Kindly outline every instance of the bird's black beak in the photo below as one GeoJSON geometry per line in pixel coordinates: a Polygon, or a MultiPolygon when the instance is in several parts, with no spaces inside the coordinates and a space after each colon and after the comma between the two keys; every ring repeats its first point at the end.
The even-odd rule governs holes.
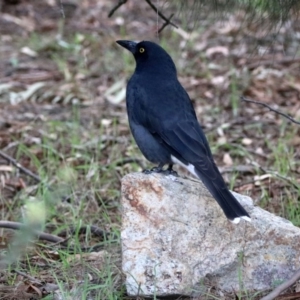
{"type": "Polygon", "coordinates": [[[119,40],[115,42],[117,43],[128,50],[132,53],[134,54],[135,52],[137,43],[132,41],[126,40],[119,40]]]}

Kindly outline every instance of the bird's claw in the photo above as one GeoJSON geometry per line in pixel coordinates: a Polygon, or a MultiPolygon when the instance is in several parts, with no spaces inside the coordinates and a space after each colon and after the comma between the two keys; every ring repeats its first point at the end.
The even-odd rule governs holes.
{"type": "Polygon", "coordinates": [[[150,170],[155,173],[159,173],[163,172],[163,169],[159,167],[154,167],[150,170]]]}
{"type": "Polygon", "coordinates": [[[152,169],[148,169],[144,170],[143,171],[144,174],[159,173],[161,173],[165,175],[172,175],[176,177],[178,177],[178,173],[175,171],[171,169],[169,169],[163,170],[162,168],[158,167],[153,167],[152,169]]]}
{"type": "Polygon", "coordinates": [[[158,173],[160,173],[165,172],[161,169],[163,168],[155,167],[151,168],[153,169],[149,169],[143,170],[144,175],[145,174],[158,173]]]}
{"type": "Polygon", "coordinates": [[[177,177],[179,177],[178,173],[176,171],[168,169],[167,169],[163,171],[163,174],[166,175],[171,175],[177,177]]]}

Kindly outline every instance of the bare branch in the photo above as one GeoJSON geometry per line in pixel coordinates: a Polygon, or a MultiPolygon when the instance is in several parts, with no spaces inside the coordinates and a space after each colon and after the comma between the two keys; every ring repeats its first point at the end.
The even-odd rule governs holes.
{"type": "MultiPolygon", "coordinates": [[[[173,13],[169,18],[168,18],[163,15],[153,3],[149,0],[145,0],[152,9],[157,13],[159,17],[165,21],[165,22],[162,26],[158,31],[158,33],[159,33],[169,24],[176,28],[178,28],[178,26],[172,22],[171,21],[171,20],[174,15],[173,13]]],[[[111,17],[121,6],[127,2],[127,0],[119,0],[118,4],[117,5],[113,7],[113,9],[109,12],[108,17],[111,17]]]]}
{"type": "Polygon", "coordinates": [[[115,12],[115,11],[119,9],[119,7],[120,7],[128,1],[126,0],[119,0],[118,4],[114,7],[113,8],[110,12],[109,11],[108,17],[111,17],[115,12]]]}
{"type": "Polygon", "coordinates": [[[39,285],[42,285],[43,283],[37,279],[31,276],[30,275],[16,269],[15,268],[14,272],[22,276],[27,278],[32,282],[39,285]]]}
{"type": "Polygon", "coordinates": [[[278,286],[270,293],[261,299],[262,300],[272,300],[285,290],[291,286],[298,280],[300,279],[300,269],[298,269],[293,275],[292,277],[283,283],[278,286]]]}
{"type": "Polygon", "coordinates": [[[159,17],[169,24],[171,24],[173,27],[178,28],[178,26],[176,25],[164,16],[153,3],[149,0],[145,0],[149,5],[159,16],[159,17]]]}
{"type": "MultiPolygon", "coordinates": [[[[100,236],[106,239],[110,237],[117,239],[117,235],[112,234],[94,225],[88,226],[84,225],[77,229],[73,226],[69,226],[69,233],[66,229],[60,232],[61,235],[73,234],[76,232],[81,233],[85,232],[89,229],[93,235],[100,236]]],[[[65,245],[69,238],[65,239],[55,235],[50,234],[35,230],[33,230],[33,234],[35,234],[39,240],[43,240],[57,244],[65,245]]],[[[27,226],[23,224],[18,222],[4,221],[0,221],[0,228],[4,228],[16,230],[20,230],[27,227],[27,226]]],[[[98,245],[94,245],[91,247],[81,247],[80,249],[84,252],[89,251],[92,249],[98,249],[104,246],[100,244],[98,245]]],[[[68,251],[75,252],[75,247],[68,247],[68,251]]]]}
{"type": "MultiPolygon", "coordinates": [[[[61,243],[65,241],[66,240],[62,238],[57,236],[42,232],[34,230],[33,233],[37,236],[39,240],[44,240],[55,243],[61,243]]],[[[0,221],[0,228],[5,228],[17,230],[23,229],[29,227],[19,222],[4,221],[0,221]]]]}
{"type": "Polygon", "coordinates": [[[271,107],[267,104],[266,103],[253,100],[246,98],[243,95],[240,99],[245,102],[257,104],[265,107],[269,109],[269,110],[274,112],[282,116],[283,116],[292,122],[296,124],[300,125],[300,122],[295,120],[295,119],[290,116],[289,115],[279,111],[271,107]]]}
{"type": "Polygon", "coordinates": [[[72,235],[76,233],[76,232],[80,234],[86,233],[89,230],[93,235],[108,239],[108,237],[112,234],[108,232],[107,232],[99,227],[94,225],[82,225],[82,226],[78,228],[75,226],[71,225],[70,227],[59,232],[59,235],[61,235],[65,236],[70,234],[72,235]]]}
{"type": "Polygon", "coordinates": [[[2,157],[13,165],[17,168],[22,172],[27,175],[31,177],[36,181],[39,183],[40,181],[41,183],[41,178],[32,172],[28,169],[24,167],[15,160],[15,159],[1,151],[0,152],[0,156],[2,157]]]}
{"type": "Polygon", "coordinates": [[[158,33],[162,32],[162,31],[166,26],[170,24],[170,21],[174,15],[174,13],[172,14],[171,15],[168,20],[168,21],[165,22],[158,31],[158,33]]]}

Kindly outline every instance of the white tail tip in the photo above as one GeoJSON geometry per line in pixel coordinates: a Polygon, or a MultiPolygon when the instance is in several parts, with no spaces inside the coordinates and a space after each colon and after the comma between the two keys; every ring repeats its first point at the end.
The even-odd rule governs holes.
{"type": "Polygon", "coordinates": [[[251,222],[251,218],[250,218],[247,216],[241,216],[243,217],[239,217],[232,219],[234,220],[230,220],[232,223],[237,224],[240,222],[241,218],[245,220],[246,221],[251,222]]]}

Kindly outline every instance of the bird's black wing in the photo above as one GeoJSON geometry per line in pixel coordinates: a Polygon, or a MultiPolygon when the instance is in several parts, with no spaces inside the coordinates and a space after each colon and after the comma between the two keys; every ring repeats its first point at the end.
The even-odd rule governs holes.
{"type": "Polygon", "coordinates": [[[188,169],[192,167],[194,171],[193,173],[199,177],[217,201],[223,210],[228,219],[238,223],[240,216],[249,220],[249,216],[247,212],[229,191],[214,161],[207,141],[199,124],[194,121],[183,121],[173,124],[172,128],[165,129],[160,131],[159,134],[171,153],[179,160],[186,165],[188,169]]]}
{"type": "Polygon", "coordinates": [[[157,133],[164,142],[174,156],[186,164],[191,164],[195,166],[203,172],[212,180],[216,179],[220,175],[212,157],[211,151],[205,136],[197,120],[182,120],[167,126],[163,124],[157,133]],[[179,153],[180,157],[177,157],[179,153]]]}

